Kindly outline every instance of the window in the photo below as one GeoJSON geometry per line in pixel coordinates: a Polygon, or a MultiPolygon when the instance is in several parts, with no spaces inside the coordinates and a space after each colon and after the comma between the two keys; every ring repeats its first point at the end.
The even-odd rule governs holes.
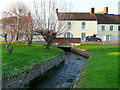
{"type": "Polygon", "coordinates": [[[4,29],[3,28],[1,24],[0,26],[0,30],[4,29]]]}
{"type": "Polygon", "coordinates": [[[118,31],[120,31],[120,26],[118,26],[118,31]]]}
{"type": "Polygon", "coordinates": [[[113,26],[110,26],[110,31],[113,31],[113,26]]]}
{"type": "Polygon", "coordinates": [[[11,29],[11,25],[6,25],[5,28],[7,29],[11,29]]]}
{"type": "Polygon", "coordinates": [[[73,38],[73,34],[69,32],[65,34],[64,37],[67,38],[73,38]]]}
{"type": "Polygon", "coordinates": [[[120,35],[119,33],[118,41],[120,41],[120,35]]]}
{"type": "Polygon", "coordinates": [[[111,35],[106,35],[106,41],[110,41],[111,39],[111,35]]]}
{"type": "Polygon", "coordinates": [[[67,29],[71,29],[71,22],[67,22],[67,29]]]}
{"type": "Polygon", "coordinates": [[[106,30],[105,29],[105,26],[102,26],[102,31],[106,30]]]}
{"type": "Polygon", "coordinates": [[[85,28],[86,24],[85,22],[82,22],[82,29],[83,29],[87,28],[86,27],[85,28]]]}
{"type": "Polygon", "coordinates": [[[3,25],[2,28],[3,30],[6,29],[5,25],[3,25]]]}

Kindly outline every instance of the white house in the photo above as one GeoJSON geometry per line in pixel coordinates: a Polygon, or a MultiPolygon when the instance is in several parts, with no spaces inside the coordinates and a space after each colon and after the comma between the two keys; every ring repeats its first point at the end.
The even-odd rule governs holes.
{"type": "Polygon", "coordinates": [[[91,8],[90,12],[86,13],[87,12],[83,13],[83,12],[81,13],[77,12],[79,13],[73,12],[58,12],[58,8],[56,11],[56,14],[57,12],[59,22],[63,21],[66,22],[67,28],[65,29],[68,31],[59,37],[76,38],[81,38],[81,40],[85,40],[83,39],[87,36],[96,36],[100,38],[104,41],[118,41],[118,37],[119,35],[120,37],[120,33],[118,36],[118,30],[119,32],[120,30],[120,20],[118,20],[118,17],[120,17],[120,15],[108,14],[108,7],[106,7],[105,6],[104,11],[95,13],[94,10],[94,8],[91,8]]]}
{"type": "Polygon", "coordinates": [[[61,12],[63,13],[58,13],[58,18],[59,22],[63,22],[62,21],[66,22],[67,27],[66,30],[68,31],[59,37],[76,38],[82,38],[80,39],[84,40],[84,37],[89,36],[96,35],[97,33],[97,29],[96,31],[97,25],[97,19],[95,15],[96,14],[88,13],[74,13],[76,12],[65,13],[61,12]]]}
{"type": "Polygon", "coordinates": [[[119,35],[120,31],[119,33],[120,29],[120,15],[108,14],[96,14],[97,20],[98,18],[97,32],[97,36],[99,37],[104,41],[118,41],[119,35]]]}

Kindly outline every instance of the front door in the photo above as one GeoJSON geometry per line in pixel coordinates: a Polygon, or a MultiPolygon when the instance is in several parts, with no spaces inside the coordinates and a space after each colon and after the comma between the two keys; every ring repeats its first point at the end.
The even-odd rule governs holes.
{"type": "Polygon", "coordinates": [[[82,35],[81,40],[83,41],[85,39],[86,33],[82,33],[81,37],[82,35]]]}

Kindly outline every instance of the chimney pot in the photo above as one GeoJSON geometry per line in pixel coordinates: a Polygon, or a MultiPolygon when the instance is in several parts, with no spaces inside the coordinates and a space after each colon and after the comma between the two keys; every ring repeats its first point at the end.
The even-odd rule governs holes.
{"type": "Polygon", "coordinates": [[[28,16],[31,17],[31,12],[29,10],[28,16]]]}
{"type": "Polygon", "coordinates": [[[108,14],[108,7],[104,7],[104,14],[108,14]]]}
{"type": "Polygon", "coordinates": [[[94,14],[95,8],[91,8],[91,9],[90,13],[93,14],[94,14]]]}
{"type": "Polygon", "coordinates": [[[58,7],[56,10],[56,14],[58,15],[58,7]]]}

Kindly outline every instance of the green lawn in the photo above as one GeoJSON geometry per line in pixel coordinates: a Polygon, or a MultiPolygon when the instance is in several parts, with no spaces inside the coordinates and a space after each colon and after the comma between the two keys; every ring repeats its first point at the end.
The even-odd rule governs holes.
{"type": "Polygon", "coordinates": [[[97,45],[87,44],[85,45],[77,46],[77,48],[79,48],[87,50],[93,53],[92,56],[90,56],[85,64],[84,69],[80,76],[79,75],[79,80],[77,82],[77,88],[118,88],[118,55],[120,55],[120,51],[118,54],[118,46],[110,45],[97,45]]]}
{"type": "Polygon", "coordinates": [[[32,69],[35,65],[45,62],[62,54],[63,52],[62,50],[57,48],[53,46],[49,49],[46,49],[44,45],[40,44],[33,44],[33,46],[28,46],[25,44],[22,45],[16,44],[11,45],[14,46],[14,52],[12,54],[8,54],[6,51],[4,43],[2,46],[2,77],[3,79],[19,74],[30,69],[32,69]]]}

